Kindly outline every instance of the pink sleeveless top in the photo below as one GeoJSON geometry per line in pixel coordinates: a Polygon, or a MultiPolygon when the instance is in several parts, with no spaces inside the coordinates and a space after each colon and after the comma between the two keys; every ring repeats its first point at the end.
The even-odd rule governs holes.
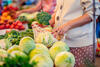
{"type": "Polygon", "coordinates": [[[56,4],[56,0],[48,0],[48,2],[47,2],[44,0],[42,0],[42,7],[43,11],[47,12],[51,14],[55,13],[54,12],[54,11],[56,4]]]}

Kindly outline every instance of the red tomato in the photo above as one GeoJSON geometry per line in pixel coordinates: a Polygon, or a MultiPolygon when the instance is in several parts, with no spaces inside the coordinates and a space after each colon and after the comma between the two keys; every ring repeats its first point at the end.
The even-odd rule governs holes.
{"type": "Polygon", "coordinates": [[[0,29],[5,29],[5,25],[0,25],[0,29]]]}
{"type": "Polygon", "coordinates": [[[23,26],[19,27],[19,30],[24,30],[25,28],[26,27],[23,26]]]}
{"type": "Polygon", "coordinates": [[[10,26],[10,24],[6,24],[6,25],[7,30],[10,26]]]}
{"type": "Polygon", "coordinates": [[[18,29],[19,29],[19,26],[16,26],[13,28],[18,29]]]}
{"type": "Polygon", "coordinates": [[[17,25],[18,27],[19,25],[19,27],[23,25],[20,21],[17,25]]]}
{"type": "Polygon", "coordinates": [[[13,23],[11,26],[10,24],[10,29],[13,29],[14,27],[13,23]]]}

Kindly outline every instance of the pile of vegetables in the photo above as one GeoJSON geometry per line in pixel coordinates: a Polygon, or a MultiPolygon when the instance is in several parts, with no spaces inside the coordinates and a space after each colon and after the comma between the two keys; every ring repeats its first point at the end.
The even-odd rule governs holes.
{"type": "Polygon", "coordinates": [[[2,60],[0,59],[0,67],[54,67],[55,64],[55,67],[74,67],[75,61],[75,59],[72,53],[69,52],[70,50],[68,46],[64,42],[60,41],[53,43],[53,47],[52,45],[51,48],[47,48],[44,44],[39,43],[35,43],[33,39],[30,37],[23,37],[20,41],[19,45],[13,45],[8,49],[5,50],[3,49],[2,48],[0,52],[4,51],[2,52],[5,54],[0,53],[0,56],[1,57],[5,55],[2,60]]]}
{"type": "MultiPolygon", "coordinates": [[[[69,52],[71,51],[70,50],[67,44],[61,41],[57,41],[53,36],[51,33],[52,29],[52,28],[49,24],[49,20],[51,19],[51,15],[47,13],[42,11],[43,12],[37,12],[32,14],[24,13],[19,16],[16,20],[17,23],[19,21],[23,23],[26,22],[28,22],[29,26],[31,27],[32,22],[35,27],[34,23],[39,26],[39,29],[37,32],[40,31],[39,35],[38,33],[36,38],[35,36],[34,38],[35,33],[32,32],[35,32],[31,29],[27,29],[26,31],[19,32],[15,30],[13,30],[9,32],[4,35],[0,35],[0,59],[1,57],[0,62],[0,67],[74,67],[75,63],[75,58],[73,54],[69,52]],[[40,29],[41,28],[47,32],[42,32],[40,29]]],[[[10,26],[14,28],[14,25],[12,25],[10,26]]],[[[23,24],[19,24],[17,25],[21,25],[23,24]]],[[[15,24],[14,22],[13,24],[15,24]]]]}
{"type": "Polygon", "coordinates": [[[37,63],[35,62],[31,63],[33,64],[29,64],[29,57],[23,57],[17,56],[13,57],[7,56],[9,57],[5,58],[4,62],[5,60],[5,64],[2,66],[0,66],[1,67],[35,67],[33,66],[37,63]]]}
{"type": "Polygon", "coordinates": [[[26,22],[25,21],[27,22],[27,18],[24,16],[20,16],[15,20],[18,20],[22,22],[26,22]]]}
{"type": "MultiPolygon", "coordinates": [[[[29,37],[26,37],[24,38],[20,41],[20,44],[18,46],[13,45],[13,46],[8,49],[8,50],[0,49],[1,51],[0,51],[0,58],[3,58],[3,59],[0,59],[0,62],[1,64],[0,64],[0,67],[34,67],[34,65],[36,65],[37,62],[34,61],[32,61],[32,63],[29,63],[30,60],[30,57],[28,56],[28,54],[24,53],[24,51],[30,51],[33,50],[35,48],[35,45],[33,39],[29,37]],[[25,47],[25,46],[27,46],[25,47]],[[24,41],[24,42],[23,41],[24,41]],[[23,43],[22,42],[23,42],[23,43]],[[28,43],[28,44],[27,44],[28,43]],[[33,47],[32,47],[33,46],[33,47]],[[29,48],[28,47],[29,47],[29,48]],[[31,48],[31,49],[30,49],[31,48]],[[20,49],[20,50],[19,50],[20,49]]],[[[29,52],[28,53],[29,53],[29,52]]]]}
{"type": "Polygon", "coordinates": [[[21,39],[22,38],[28,36],[33,38],[34,40],[34,35],[32,29],[28,29],[28,30],[21,32],[20,32],[13,30],[12,31],[7,33],[8,34],[2,35],[0,35],[0,39],[7,39],[12,45],[16,45],[14,44],[18,45],[21,39]]]}
{"type": "Polygon", "coordinates": [[[10,26],[14,21],[16,17],[16,15],[15,15],[17,10],[19,9],[16,7],[10,6],[6,6],[8,7],[4,7],[4,9],[2,11],[2,15],[0,17],[0,30],[3,29],[8,29],[12,26],[10,26]]]}

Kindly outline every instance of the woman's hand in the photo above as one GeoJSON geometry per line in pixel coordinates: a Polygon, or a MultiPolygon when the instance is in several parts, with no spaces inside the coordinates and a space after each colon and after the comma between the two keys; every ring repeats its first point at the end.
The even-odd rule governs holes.
{"type": "Polygon", "coordinates": [[[52,32],[55,37],[57,37],[59,35],[60,36],[61,34],[61,36],[65,34],[69,29],[69,26],[65,24],[62,25],[55,29],[53,29],[53,32],[52,32]]]}

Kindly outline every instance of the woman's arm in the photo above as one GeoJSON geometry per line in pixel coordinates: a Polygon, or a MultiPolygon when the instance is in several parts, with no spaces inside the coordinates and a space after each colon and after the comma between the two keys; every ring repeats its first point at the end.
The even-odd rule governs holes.
{"type": "Polygon", "coordinates": [[[19,15],[22,13],[32,13],[40,10],[41,8],[41,4],[42,4],[40,0],[39,2],[36,6],[35,8],[25,9],[18,12],[17,13],[16,15],[18,16],[19,15]]]}
{"type": "MultiPolygon", "coordinates": [[[[93,19],[93,9],[92,4],[93,4],[92,0],[82,0],[81,4],[83,5],[81,5],[83,9],[84,15],[70,21],[65,23],[65,24],[61,26],[56,29],[53,30],[53,33],[62,34],[66,33],[67,31],[76,27],[79,27],[86,24],[90,23],[93,19]]],[[[99,0],[96,0],[96,15],[100,15],[100,8],[99,10],[98,6],[100,6],[100,5],[97,4],[99,4],[99,0]]]]}
{"type": "Polygon", "coordinates": [[[71,29],[82,26],[91,22],[92,21],[91,17],[87,14],[84,14],[84,15],[72,20],[68,22],[67,22],[56,29],[53,30],[53,33],[58,33],[56,34],[62,35],[71,29]]]}
{"type": "Polygon", "coordinates": [[[65,25],[69,27],[68,29],[72,29],[73,28],[82,26],[91,22],[92,20],[92,19],[88,14],[84,14],[84,15],[77,18],[66,23],[65,25]]]}
{"type": "Polygon", "coordinates": [[[39,2],[36,6],[36,7],[24,10],[22,11],[25,12],[32,13],[40,10],[41,8],[41,4],[42,4],[40,0],[39,2]]]}

